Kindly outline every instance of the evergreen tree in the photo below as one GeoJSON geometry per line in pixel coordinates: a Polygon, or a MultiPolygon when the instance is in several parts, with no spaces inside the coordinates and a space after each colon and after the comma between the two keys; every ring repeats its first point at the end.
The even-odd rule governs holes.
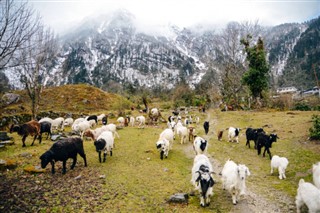
{"type": "Polygon", "coordinates": [[[245,51],[247,54],[247,60],[249,63],[249,68],[244,74],[242,78],[242,83],[248,86],[251,92],[251,93],[255,99],[259,97],[263,99],[262,93],[263,91],[268,89],[268,79],[269,67],[266,60],[266,54],[264,49],[264,45],[262,39],[259,37],[257,44],[252,47],[250,47],[250,39],[253,38],[249,35],[248,34],[246,39],[241,39],[241,45],[242,43],[245,47],[245,51]]]}

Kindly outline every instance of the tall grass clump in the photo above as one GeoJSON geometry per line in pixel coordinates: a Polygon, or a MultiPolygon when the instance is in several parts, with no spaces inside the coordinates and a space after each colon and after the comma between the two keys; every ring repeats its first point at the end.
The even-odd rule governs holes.
{"type": "Polygon", "coordinates": [[[319,140],[320,138],[320,116],[318,115],[313,115],[312,117],[313,127],[312,127],[309,129],[310,137],[311,140],[319,140]]]}

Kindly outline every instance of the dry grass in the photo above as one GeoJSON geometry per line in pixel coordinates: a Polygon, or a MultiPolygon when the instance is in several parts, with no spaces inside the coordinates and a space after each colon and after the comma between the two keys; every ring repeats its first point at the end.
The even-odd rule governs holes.
{"type": "MultiPolygon", "coordinates": [[[[291,212],[299,178],[303,178],[307,181],[311,181],[311,168],[313,163],[320,161],[320,147],[316,143],[308,141],[308,129],[312,126],[311,117],[316,112],[278,112],[274,111],[262,112],[239,111],[235,112],[222,112],[213,110],[205,114],[193,113],[200,116],[202,123],[205,119],[210,121],[210,130],[208,136],[204,135],[202,124],[197,127],[198,135],[208,139],[210,145],[208,154],[213,161],[217,170],[215,177],[217,183],[214,187],[214,194],[211,205],[205,208],[200,208],[198,195],[190,197],[188,205],[176,204],[168,204],[167,199],[173,194],[180,192],[190,193],[193,189],[190,183],[192,166],[194,155],[191,143],[182,145],[177,143],[177,139],[168,158],[161,161],[155,146],[159,133],[166,127],[165,123],[158,126],[147,126],[144,130],[136,127],[127,127],[119,131],[120,139],[116,139],[114,152],[112,157],[108,156],[105,163],[99,163],[92,141],[85,141],[85,149],[88,160],[88,168],[83,167],[83,161],[79,156],[77,167],[72,171],[68,170],[66,175],[61,175],[61,163],[56,164],[56,175],[51,175],[49,166],[44,174],[30,174],[23,171],[26,166],[35,166],[40,164],[39,156],[51,146],[53,142],[44,140],[42,145],[37,143],[31,148],[31,138],[27,139],[27,148],[21,148],[21,138],[14,134],[15,144],[0,151],[0,159],[10,159],[18,162],[18,168],[1,172],[0,196],[5,197],[5,186],[11,184],[11,196],[17,197],[6,202],[0,202],[0,210],[6,212],[13,212],[24,209],[30,212],[38,211],[43,212],[150,212],[239,212],[237,206],[233,206],[230,195],[221,189],[220,178],[219,174],[225,161],[230,158],[238,163],[247,164],[252,174],[247,180],[248,189],[269,202],[277,204],[281,212],[291,212]],[[266,157],[258,156],[256,150],[245,147],[245,127],[260,127],[266,125],[264,129],[269,133],[273,132],[277,133],[280,139],[272,147],[271,151],[273,155],[286,156],[289,160],[286,180],[279,180],[277,173],[270,175],[270,160],[266,157]],[[227,142],[227,133],[225,130],[222,141],[217,140],[217,131],[232,126],[242,128],[239,144],[227,142]],[[21,154],[27,152],[33,157],[22,157],[21,154]],[[101,179],[99,175],[107,176],[101,179]],[[80,179],[73,179],[80,175],[80,179]]],[[[168,112],[163,112],[163,116],[167,118],[168,112]]],[[[239,202],[245,202],[246,198],[239,202]]]]}

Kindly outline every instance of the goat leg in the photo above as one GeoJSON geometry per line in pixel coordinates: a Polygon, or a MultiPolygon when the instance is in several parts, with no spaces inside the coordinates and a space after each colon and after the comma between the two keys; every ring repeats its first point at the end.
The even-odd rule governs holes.
{"type": "Polygon", "coordinates": [[[74,169],[75,166],[77,161],[77,155],[73,158],[73,162],[71,166],[71,170],[74,169]]]}
{"type": "Polygon", "coordinates": [[[52,170],[51,168],[51,171],[53,175],[55,173],[55,169],[54,168],[55,164],[53,160],[49,163],[51,163],[52,170]]]}
{"type": "Polygon", "coordinates": [[[23,143],[22,147],[26,147],[25,142],[27,135],[24,135],[22,139],[22,143],[23,143]]]}
{"type": "Polygon", "coordinates": [[[101,162],[101,151],[99,151],[98,153],[99,159],[100,164],[101,162]]]}
{"type": "Polygon", "coordinates": [[[34,137],[33,141],[31,145],[32,147],[34,145],[34,141],[35,141],[38,135],[36,134],[34,137]]]}
{"type": "Polygon", "coordinates": [[[103,158],[103,162],[107,161],[106,160],[107,153],[104,153],[103,158]]]}
{"type": "Polygon", "coordinates": [[[62,174],[65,174],[66,172],[66,160],[64,160],[63,163],[62,174]]]}

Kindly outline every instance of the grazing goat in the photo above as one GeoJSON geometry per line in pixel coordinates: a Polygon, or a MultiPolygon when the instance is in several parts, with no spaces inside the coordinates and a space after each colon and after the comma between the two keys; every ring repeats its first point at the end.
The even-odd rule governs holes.
{"type": "MultiPolygon", "coordinates": [[[[36,141],[37,136],[40,136],[40,124],[38,121],[32,120],[28,122],[20,125],[11,125],[10,129],[10,133],[17,132],[18,134],[18,135],[22,136],[22,143],[23,143],[22,147],[25,147],[25,141],[28,135],[34,136],[33,142],[32,142],[31,146],[33,146],[35,139],[36,141]]],[[[41,143],[41,139],[39,139],[39,144],[41,143]]]]}
{"type": "Polygon", "coordinates": [[[89,115],[91,116],[87,116],[86,119],[87,121],[94,120],[96,125],[97,123],[98,125],[98,119],[97,115],[89,115]]]}
{"type": "Polygon", "coordinates": [[[203,125],[205,132],[206,136],[208,134],[209,130],[209,122],[207,121],[205,121],[203,125]]]}
{"type": "Polygon", "coordinates": [[[271,160],[271,174],[273,174],[273,169],[276,168],[274,169],[278,168],[279,175],[279,179],[284,179],[286,178],[285,171],[287,167],[289,162],[288,162],[287,158],[283,157],[280,157],[276,155],[274,155],[271,160]]]}
{"type": "Polygon", "coordinates": [[[120,127],[124,127],[125,123],[125,118],[124,117],[120,117],[117,119],[117,123],[118,122],[120,127]]]}
{"type": "Polygon", "coordinates": [[[207,140],[204,139],[198,136],[197,136],[194,141],[193,146],[194,149],[197,156],[199,154],[204,154],[206,153],[208,148],[208,144],[207,140]]]}
{"type": "Polygon", "coordinates": [[[261,128],[254,129],[252,128],[247,128],[246,133],[246,140],[247,138],[246,147],[247,145],[250,149],[250,140],[253,140],[254,142],[254,147],[256,150],[257,146],[257,138],[260,133],[264,133],[265,134],[264,130],[261,128]]]}
{"type": "Polygon", "coordinates": [[[59,129],[63,131],[64,129],[64,119],[63,117],[59,117],[57,118],[52,120],[51,125],[52,131],[53,129],[57,130],[59,129]]]}
{"type": "Polygon", "coordinates": [[[106,130],[107,130],[113,133],[114,139],[115,137],[116,135],[118,139],[119,137],[120,139],[120,137],[116,130],[117,130],[117,128],[115,124],[111,123],[109,124],[104,126],[103,129],[106,130]]]}
{"type": "Polygon", "coordinates": [[[135,123],[135,118],[132,116],[130,116],[129,121],[130,125],[133,127],[135,123]]]}
{"type": "Polygon", "coordinates": [[[312,168],[313,176],[313,181],[315,186],[319,189],[320,189],[320,162],[319,162],[315,164],[314,163],[312,168]]]}
{"type": "Polygon", "coordinates": [[[67,138],[61,139],[54,143],[49,150],[42,154],[40,158],[41,160],[41,166],[44,170],[48,164],[49,163],[51,163],[52,169],[52,174],[56,173],[55,172],[54,166],[56,161],[62,161],[63,163],[62,174],[66,174],[66,161],[70,158],[74,159],[72,164],[71,167],[72,170],[75,166],[77,161],[77,154],[79,154],[84,160],[85,167],[87,166],[87,162],[86,157],[84,150],[83,143],[82,139],[78,137],[75,138],[67,138]]]}
{"type": "Polygon", "coordinates": [[[191,182],[195,188],[195,190],[198,190],[200,194],[200,204],[202,207],[209,206],[210,202],[210,198],[213,194],[213,186],[215,182],[212,176],[213,170],[212,164],[206,155],[200,154],[201,155],[196,155],[194,159],[194,163],[192,169],[192,177],[191,182]]]}
{"type": "Polygon", "coordinates": [[[89,130],[91,126],[89,121],[85,120],[83,120],[83,121],[74,125],[73,126],[73,130],[79,133],[81,138],[83,138],[83,134],[88,128],[89,130]]]}
{"type": "Polygon", "coordinates": [[[138,122],[138,128],[144,128],[145,122],[145,117],[142,115],[136,117],[136,121],[138,122]]]}
{"type": "Polygon", "coordinates": [[[165,139],[169,141],[170,145],[170,149],[172,149],[173,142],[174,138],[174,131],[170,128],[168,128],[164,130],[160,133],[159,137],[159,141],[165,139]]]}
{"type": "Polygon", "coordinates": [[[162,116],[159,109],[155,108],[152,108],[149,113],[149,117],[153,123],[158,121],[158,119],[162,117],[162,116]]]}
{"type": "Polygon", "coordinates": [[[295,204],[296,202],[297,213],[300,213],[301,211],[301,207],[305,204],[308,208],[308,212],[313,213],[315,213],[320,212],[320,191],[317,187],[310,183],[304,181],[304,179],[300,179],[297,191],[296,199],[295,204]]]}
{"type": "MultiPolygon", "coordinates": [[[[100,120],[101,122],[103,118],[107,116],[103,113],[101,114],[98,116],[97,115],[97,119],[98,123],[100,120]]],[[[103,125],[103,122],[102,123],[103,125]]]]}
{"type": "Polygon", "coordinates": [[[188,130],[187,127],[183,126],[177,126],[176,131],[177,135],[180,137],[181,143],[182,144],[184,144],[186,140],[188,134],[188,130]]]}
{"type": "Polygon", "coordinates": [[[104,152],[103,157],[103,162],[107,161],[106,160],[106,157],[108,152],[109,152],[111,157],[112,155],[112,151],[114,144],[114,138],[112,132],[108,131],[103,131],[94,143],[96,150],[98,152],[99,160],[100,164],[101,162],[101,151],[103,151],[104,152]]]}
{"type": "Polygon", "coordinates": [[[229,127],[228,132],[228,141],[231,142],[236,141],[236,143],[239,143],[239,136],[240,130],[239,128],[229,127]]]}
{"type": "Polygon", "coordinates": [[[156,146],[157,148],[160,152],[160,159],[163,160],[163,156],[165,156],[166,159],[168,157],[168,155],[170,148],[170,144],[169,140],[168,140],[164,138],[156,142],[156,146]]]}
{"type": "Polygon", "coordinates": [[[241,164],[237,165],[234,161],[230,160],[228,160],[225,164],[221,173],[222,175],[222,181],[223,189],[227,189],[232,196],[232,201],[235,206],[238,203],[240,196],[245,194],[246,187],[245,183],[246,179],[246,177],[250,176],[250,172],[248,168],[244,165],[241,164]]]}
{"type": "Polygon", "coordinates": [[[73,118],[66,118],[64,121],[64,126],[72,126],[73,122],[74,122],[73,118]]]}
{"type": "Polygon", "coordinates": [[[42,139],[42,135],[43,133],[47,133],[47,136],[46,141],[50,135],[50,138],[52,134],[51,131],[51,123],[46,121],[44,121],[40,123],[40,130],[39,143],[41,143],[42,139]]]}
{"type": "Polygon", "coordinates": [[[263,157],[265,157],[266,150],[269,155],[271,161],[272,156],[271,155],[270,148],[272,147],[272,143],[277,141],[278,136],[276,135],[278,134],[272,134],[268,135],[261,133],[260,133],[257,138],[257,146],[258,156],[259,154],[260,156],[262,147],[265,147],[263,154],[263,157]]]}

